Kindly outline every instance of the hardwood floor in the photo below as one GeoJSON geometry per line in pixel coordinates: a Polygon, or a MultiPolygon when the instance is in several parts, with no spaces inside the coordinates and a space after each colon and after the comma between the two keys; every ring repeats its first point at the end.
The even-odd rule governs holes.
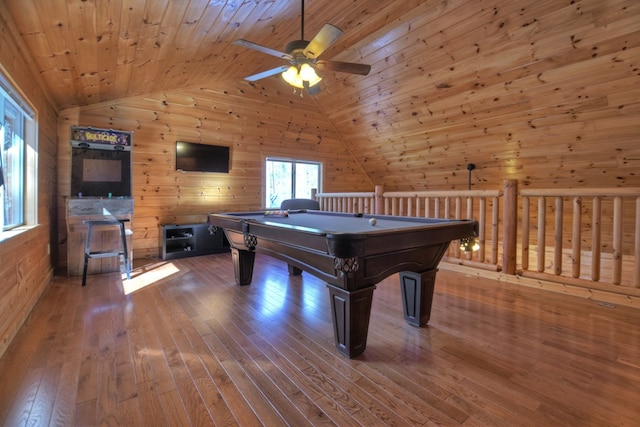
{"type": "Polygon", "coordinates": [[[258,254],[252,286],[236,287],[229,253],[150,264],[136,268],[125,295],[119,273],[89,276],[85,289],[80,286],[80,277],[55,279],[0,362],[0,425],[13,426],[29,425],[78,426],[105,425],[157,426],[260,425],[463,425],[467,426],[562,425],[637,425],[640,413],[640,309],[607,305],[563,295],[509,285],[441,270],[438,275],[430,326],[419,329],[404,324],[397,274],[382,282],[375,291],[367,350],[353,361],[338,354],[334,347],[328,292],[323,282],[307,274],[290,278],[285,264],[258,254]]]}

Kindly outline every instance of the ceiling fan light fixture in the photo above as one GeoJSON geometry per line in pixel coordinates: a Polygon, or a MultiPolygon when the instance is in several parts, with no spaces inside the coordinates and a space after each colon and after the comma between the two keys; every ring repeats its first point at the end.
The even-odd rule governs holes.
{"type": "Polygon", "coordinates": [[[302,64],[299,71],[296,66],[292,65],[285,71],[282,74],[283,79],[290,85],[300,89],[304,88],[304,82],[308,82],[308,86],[311,87],[315,85],[320,82],[322,78],[318,76],[313,68],[308,64],[302,64]]]}
{"type": "Polygon", "coordinates": [[[282,76],[285,81],[292,86],[299,88],[304,88],[302,79],[299,74],[297,67],[291,65],[287,70],[282,73],[282,76]]]}
{"type": "Polygon", "coordinates": [[[313,67],[306,63],[301,65],[300,70],[300,76],[303,81],[307,81],[309,84],[309,86],[313,86],[318,83],[322,80],[316,73],[313,67]]]}

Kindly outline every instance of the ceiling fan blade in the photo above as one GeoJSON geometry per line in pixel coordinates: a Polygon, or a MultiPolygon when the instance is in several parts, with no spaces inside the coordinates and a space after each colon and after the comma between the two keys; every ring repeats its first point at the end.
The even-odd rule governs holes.
{"type": "Polygon", "coordinates": [[[233,40],[233,44],[255,50],[262,53],[288,60],[293,60],[292,56],[286,53],[282,52],[257,44],[253,42],[242,39],[238,39],[234,41],[233,40]]]}
{"type": "Polygon", "coordinates": [[[315,63],[317,70],[327,70],[332,71],[349,73],[353,74],[366,75],[370,72],[371,66],[365,64],[351,63],[335,61],[326,61],[322,60],[315,63]]]}
{"type": "Polygon", "coordinates": [[[318,34],[310,41],[303,52],[306,57],[312,59],[319,57],[327,48],[334,44],[337,39],[343,34],[342,30],[331,24],[325,24],[318,34]]]}
{"type": "Polygon", "coordinates": [[[286,71],[289,67],[289,65],[284,65],[268,70],[249,76],[245,77],[245,80],[250,81],[255,81],[286,71]]]}

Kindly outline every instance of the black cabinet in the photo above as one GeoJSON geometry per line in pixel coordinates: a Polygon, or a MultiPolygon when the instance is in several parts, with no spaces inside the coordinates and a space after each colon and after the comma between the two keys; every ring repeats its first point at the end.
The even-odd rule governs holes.
{"type": "Polygon", "coordinates": [[[225,252],[229,251],[229,245],[221,228],[216,232],[209,228],[208,224],[164,224],[160,226],[162,230],[161,243],[161,255],[163,260],[225,252]]]}

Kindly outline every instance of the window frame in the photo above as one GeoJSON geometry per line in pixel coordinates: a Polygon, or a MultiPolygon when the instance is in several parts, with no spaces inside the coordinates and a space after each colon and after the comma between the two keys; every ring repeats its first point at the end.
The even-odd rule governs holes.
{"type": "Polygon", "coordinates": [[[280,206],[271,206],[267,199],[269,193],[268,188],[268,179],[267,174],[269,169],[268,166],[268,162],[280,162],[289,163],[292,165],[292,169],[290,178],[291,182],[291,193],[292,197],[296,197],[296,165],[300,164],[311,165],[316,165],[318,168],[318,185],[317,192],[321,192],[323,177],[323,164],[321,161],[304,159],[289,158],[285,157],[267,156],[264,160],[263,165],[264,169],[263,178],[263,191],[264,189],[262,200],[266,209],[276,209],[280,206]]]}
{"type": "MultiPolygon", "coordinates": [[[[18,234],[37,225],[38,211],[38,123],[36,111],[3,67],[0,67],[0,96],[9,102],[13,108],[18,110],[21,117],[23,129],[22,140],[22,161],[22,189],[18,202],[21,207],[21,221],[7,226],[4,225],[5,185],[0,190],[0,195],[2,199],[0,233],[0,241],[18,234]]],[[[0,156],[4,150],[4,140],[0,146],[0,156]]],[[[2,122],[4,128],[4,111],[2,111],[2,122]]],[[[4,179],[8,178],[5,173],[4,179]]]]}

